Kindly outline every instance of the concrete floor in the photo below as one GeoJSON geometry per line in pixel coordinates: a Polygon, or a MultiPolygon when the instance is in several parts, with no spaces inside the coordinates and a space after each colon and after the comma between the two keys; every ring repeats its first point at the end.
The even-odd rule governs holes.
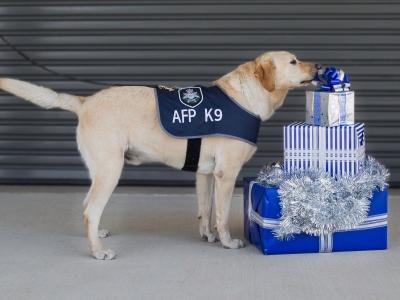
{"type": "MultiPolygon", "coordinates": [[[[193,188],[118,187],[108,204],[102,218],[101,227],[109,229],[113,235],[102,241],[104,246],[117,252],[118,256],[114,261],[97,261],[90,256],[82,220],[81,204],[89,187],[62,186],[0,186],[0,299],[193,299],[377,299],[400,299],[400,194],[400,190],[391,189],[389,203],[389,250],[380,251],[346,252],[341,253],[264,256],[247,241],[244,250],[224,250],[219,243],[209,244],[200,239],[198,232],[197,205],[193,188]]],[[[231,216],[231,235],[243,239],[243,222],[241,189],[237,188],[234,195],[231,216]]]]}

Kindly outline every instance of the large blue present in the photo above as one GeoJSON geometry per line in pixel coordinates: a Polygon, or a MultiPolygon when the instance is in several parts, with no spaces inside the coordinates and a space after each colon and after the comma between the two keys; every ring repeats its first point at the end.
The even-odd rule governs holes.
{"type": "Polygon", "coordinates": [[[357,123],[353,125],[347,125],[332,127],[325,127],[308,125],[303,122],[295,122],[284,127],[284,164],[287,171],[291,171],[293,168],[298,169],[305,169],[315,167],[324,170],[332,175],[340,174],[341,175],[345,173],[355,175],[361,166],[365,156],[365,136],[363,123],[357,123]]]}
{"type": "Polygon", "coordinates": [[[364,250],[374,250],[387,249],[387,205],[388,191],[387,186],[383,191],[375,190],[372,197],[368,216],[365,221],[356,228],[351,230],[341,231],[330,234],[319,236],[313,236],[303,233],[299,234],[295,234],[293,238],[289,240],[280,240],[275,237],[272,230],[279,225],[280,209],[278,194],[278,188],[268,188],[259,184],[253,180],[256,178],[244,178],[244,236],[264,254],[316,253],[321,252],[355,251],[364,250]]]}

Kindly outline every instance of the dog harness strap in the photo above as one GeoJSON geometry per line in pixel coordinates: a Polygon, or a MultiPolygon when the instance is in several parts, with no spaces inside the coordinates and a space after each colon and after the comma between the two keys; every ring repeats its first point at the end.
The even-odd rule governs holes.
{"type": "Polygon", "coordinates": [[[193,139],[188,139],[186,156],[184,165],[182,169],[182,170],[186,171],[195,172],[197,171],[201,148],[201,138],[195,138],[193,139]]]}

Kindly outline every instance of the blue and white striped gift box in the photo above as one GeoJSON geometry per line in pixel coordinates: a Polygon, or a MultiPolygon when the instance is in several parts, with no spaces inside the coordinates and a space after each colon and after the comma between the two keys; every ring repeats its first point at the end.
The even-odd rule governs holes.
{"type": "Polygon", "coordinates": [[[309,125],[303,122],[296,122],[284,127],[284,162],[286,170],[289,171],[294,168],[299,169],[304,169],[312,167],[323,169],[332,175],[339,174],[341,175],[345,173],[355,175],[362,164],[365,153],[365,144],[364,123],[357,123],[353,125],[347,125],[332,127],[324,127],[309,125]]]}

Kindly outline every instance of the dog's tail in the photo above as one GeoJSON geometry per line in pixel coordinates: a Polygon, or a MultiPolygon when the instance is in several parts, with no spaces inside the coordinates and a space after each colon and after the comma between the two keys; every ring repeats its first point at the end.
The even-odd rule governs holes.
{"type": "Polygon", "coordinates": [[[82,97],[66,94],[58,93],[50,89],[39,86],[26,82],[18,80],[6,78],[0,78],[0,88],[4,90],[17,96],[30,101],[37,105],[41,106],[45,108],[57,108],[57,107],[68,110],[78,113],[79,109],[84,101],[84,97],[82,97]]]}

